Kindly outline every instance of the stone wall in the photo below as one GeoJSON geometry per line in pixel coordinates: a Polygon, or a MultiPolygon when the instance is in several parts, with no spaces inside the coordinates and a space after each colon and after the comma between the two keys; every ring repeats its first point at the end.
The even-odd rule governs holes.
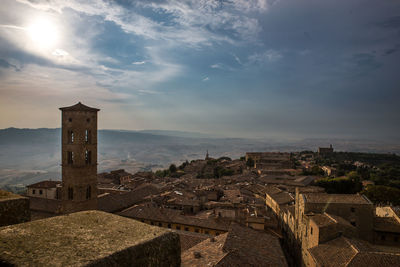
{"type": "Polygon", "coordinates": [[[30,220],[29,199],[18,195],[16,195],[6,191],[0,190],[0,226],[15,224],[25,222],[30,220]]]}
{"type": "Polygon", "coordinates": [[[61,204],[61,200],[53,199],[49,199],[34,197],[30,197],[30,209],[34,211],[39,211],[44,212],[57,214],[61,213],[61,208],[62,210],[61,204]]]}

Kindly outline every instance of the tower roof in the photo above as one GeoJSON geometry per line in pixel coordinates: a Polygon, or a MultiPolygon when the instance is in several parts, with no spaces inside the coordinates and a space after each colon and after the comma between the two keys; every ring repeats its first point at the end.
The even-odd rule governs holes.
{"type": "Polygon", "coordinates": [[[96,112],[100,110],[100,109],[89,107],[85,105],[80,102],[79,102],[76,104],[68,107],[64,107],[58,108],[62,111],[91,111],[96,112]]]}

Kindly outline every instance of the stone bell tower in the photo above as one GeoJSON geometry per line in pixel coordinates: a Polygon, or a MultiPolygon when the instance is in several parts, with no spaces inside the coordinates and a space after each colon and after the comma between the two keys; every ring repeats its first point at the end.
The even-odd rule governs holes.
{"type": "Polygon", "coordinates": [[[64,107],[60,108],[62,115],[62,185],[61,193],[62,207],[62,213],[69,213],[84,210],[90,210],[97,209],[97,113],[99,109],[89,107],[79,103],[69,107],[64,107]]]}

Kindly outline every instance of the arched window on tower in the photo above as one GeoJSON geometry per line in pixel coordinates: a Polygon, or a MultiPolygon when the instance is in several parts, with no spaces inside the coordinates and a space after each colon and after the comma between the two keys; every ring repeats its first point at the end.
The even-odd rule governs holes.
{"type": "Polygon", "coordinates": [[[92,186],[88,185],[86,191],[86,199],[91,199],[91,187],[92,186]]]}
{"type": "Polygon", "coordinates": [[[72,187],[68,187],[68,198],[69,200],[73,200],[73,188],[72,187]]]}
{"type": "Polygon", "coordinates": [[[85,163],[87,164],[91,164],[91,151],[86,150],[85,153],[85,163]]]}
{"type": "Polygon", "coordinates": [[[74,132],[71,130],[69,130],[68,133],[68,143],[72,144],[73,142],[74,144],[74,132]]]}

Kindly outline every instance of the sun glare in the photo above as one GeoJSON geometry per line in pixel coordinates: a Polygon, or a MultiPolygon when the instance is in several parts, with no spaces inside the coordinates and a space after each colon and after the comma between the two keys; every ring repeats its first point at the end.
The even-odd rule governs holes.
{"type": "Polygon", "coordinates": [[[33,42],[36,47],[42,49],[49,49],[55,47],[59,39],[59,33],[57,27],[49,20],[45,19],[41,19],[34,22],[29,26],[28,25],[27,31],[30,38],[33,42]]]}

